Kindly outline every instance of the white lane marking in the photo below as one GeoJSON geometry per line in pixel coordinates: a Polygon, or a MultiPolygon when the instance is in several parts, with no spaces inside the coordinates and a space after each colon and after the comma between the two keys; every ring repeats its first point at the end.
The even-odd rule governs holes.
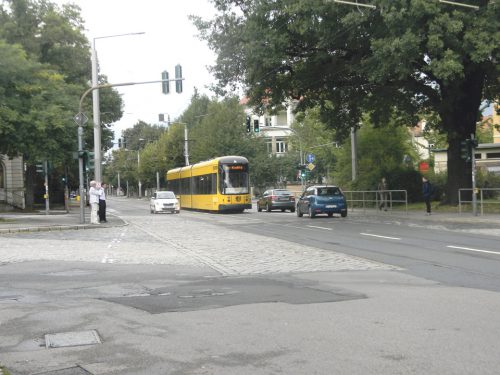
{"type": "Polygon", "coordinates": [[[321,227],[319,226],[307,225],[307,227],[320,229],[327,230],[332,230],[332,228],[321,227]]]}
{"type": "Polygon", "coordinates": [[[471,251],[477,252],[488,253],[493,254],[500,255],[500,252],[491,251],[478,249],[463,247],[456,246],[450,245],[449,244],[448,248],[452,248],[457,249],[471,251]]]}
{"type": "Polygon", "coordinates": [[[379,235],[364,233],[359,233],[362,235],[366,236],[370,236],[380,238],[395,240],[401,240],[401,238],[392,237],[379,235]]]}

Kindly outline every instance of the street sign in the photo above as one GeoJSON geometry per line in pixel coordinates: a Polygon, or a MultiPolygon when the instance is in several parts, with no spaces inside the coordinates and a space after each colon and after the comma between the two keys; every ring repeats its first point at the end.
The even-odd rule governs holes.
{"type": "Polygon", "coordinates": [[[74,116],[74,120],[77,125],[83,125],[88,122],[88,118],[84,113],[80,112],[74,116]]]}
{"type": "Polygon", "coordinates": [[[306,155],[306,159],[309,163],[313,163],[315,160],[315,155],[311,153],[309,153],[306,155]]]}
{"type": "Polygon", "coordinates": [[[309,163],[307,166],[307,167],[311,172],[315,167],[315,165],[313,163],[309,163]]]}

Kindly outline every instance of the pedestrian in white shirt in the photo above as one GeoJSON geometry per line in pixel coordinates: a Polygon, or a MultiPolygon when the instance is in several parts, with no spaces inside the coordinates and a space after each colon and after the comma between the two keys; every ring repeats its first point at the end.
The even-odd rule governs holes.
{"type": "Polygon", "coordinates": [[[96,181],[92,180],[91,182],[90,180],[89,199],[89,203],[91,207],[90,223],[93,224],[99,224],[98,213],[99,200],[100,190],[98,185],[96,181]]]}
{"type": "Polygon", "coordinates": [[[106,217],[106,197],[105,190],[107,186],[105,183],[102,183],[99,192],[99,219],[100,223],[105,223],[107,222],[106,217]]]}

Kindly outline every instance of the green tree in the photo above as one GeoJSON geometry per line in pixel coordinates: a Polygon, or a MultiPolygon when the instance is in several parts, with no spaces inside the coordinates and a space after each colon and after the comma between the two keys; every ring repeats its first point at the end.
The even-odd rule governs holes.
{"type": "Polygon", "coordinates": [[[189,133],[190,143],[190,162],[193,163],[225,155],[238,155],[250,158],[255,154],[252,137],[246,133],[244,126],[244,111],[237,98],[233,97],[229,97],[221,101],[212,100],[207,108],[208,112],[197,125],[191,128],[189,133]]]}
{"type": "Polygon", "coordinates": [[[481,99],[495,99],[499,95],[498,74],[500,8],[497,2],[478,0],[479,10],[473,11],[432,0],[375,0],[376,10],[359,10],[354,7],[328,1],[248,0],[221,0],[214,3],[219,12],[211,22],[193,18],[203,38],[218,55],[213,71],[218,83],[218,92],[230,91],[242,84],[253,105],[259,108],[265,105],[277,106],[290,97],[300,99],[298,110],[319,106],[323,121],[330,127],[335,128],[339,139],[348,135],[351,128],[357,128],[363,113],[369,114],[372,123],[384,127],[392,117],[405,126],[416,123],[418,114],[435,112],[439,121],[432,125],[447,135],[448,149],[448,198],[456,203],[458,187],[470,187],[471,168],[460,157],[460,142],[475,133],[481,99]]]}
{"type": "Polygon", "coordinates": [[[145,122],[140,120],[131,128],[125,129],[122,133],[122,142],[124,142],[126,148],[130,150],[139,150],[143,148],[150,142],[158,140],[166,129],[157,125],[151,125],[145,122]]]}
{"type": "MultiPolygon", "coordinates": [[[[72,120],[78,108],[80,96],[87,88],[87,82],[90,75],[90,65],[89,44],[84,34],[83,22],[80,16],[79,8],[73,5],[65,5],[60,8],[48,1],[14,0],[7,0],[0,3],[0,104],[0,153],[6,153],[12,156],[22,155],[28,165],[26,174],[27,206],[30,207],[35,179],[34,163],[38,160],[50,160],[54,166],[60,168],[59,173],[64,173],[67,165],[77,168],[77,164],[72,158],[72,152],[77,150],[76,127],[72,120]]],[[[112,136],[109,125],[121,117],[122,100],[117,91],[102,92],[101,112],[114,113],[102,122],[104,148],[109,147],[112,136]]],[[[85,129],[85,140],[87,145],[93,143],[92,123],[89,124],[85,129]]],[[[90,101],[86,100],[85,111],[89,113],[90,101]]],[[[70,171],[69,175],[78,175],[70,171]]]]}
{"type": "Polygon", "coordinates": [[[420,191],[420,182],[412,162],[406,164],[405,157],[409,157],[410,162],[418,160],[417,154],[411,143],[409,134],[406,128],[393,125],[382,128],[375,128],[370,124],[365,122],[357,133],[357,164],[358,178],[352,182],[351,144],[347,141],[339,150],[337,167],[334,174],[335,180],[341,187],[363,190],[376,190],[378,183],[382,177],[386,177],[390,189],[413,191],[411,199],[417,199],[416,191],[420,191]],[[406,182],[402,175],[409,177],[406,182]]]}
{"type": "Polygon", "coordinates": [[[291,138],[290,137],[293,150],[298,150],[302,149],[302,160],[307,165],[306,156],[309,152],[314,155],[315,159],[314,163],[315,167],[309,174],[310,179],[321,183],[325,178],[328,182],[336,164],[336,154],[338,151],[337,146],[338,142],[332,140],[336,138],[335,131],[327,128],[321,119],[319,107],[316,107],[297,114],[295,123],[291,126],[294,132],[291,138]]]}

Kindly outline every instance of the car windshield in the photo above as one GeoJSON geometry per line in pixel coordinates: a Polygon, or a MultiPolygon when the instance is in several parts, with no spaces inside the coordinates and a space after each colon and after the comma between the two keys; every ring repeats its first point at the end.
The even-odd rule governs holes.
{"type": "Polygon", "coordinates": [[[274,195],[291,195],[291,192],[290,191],[282,190],[275,190],[274,193],[274,195]]]}
{"type": "Polygon", "coordinates": [[[157,199],[171,199],[175,198],[175,194],[173,192],[167,191],[169,192],[158,192],[156,196],[157,199]]]}
{"type": "Polygon", "coordinates": [[[324,196],[341,195],[340,189],[336,187],[326,187],[324,188],[318,188],[318,192],[317,195],[320,196],[324,196]]]}

